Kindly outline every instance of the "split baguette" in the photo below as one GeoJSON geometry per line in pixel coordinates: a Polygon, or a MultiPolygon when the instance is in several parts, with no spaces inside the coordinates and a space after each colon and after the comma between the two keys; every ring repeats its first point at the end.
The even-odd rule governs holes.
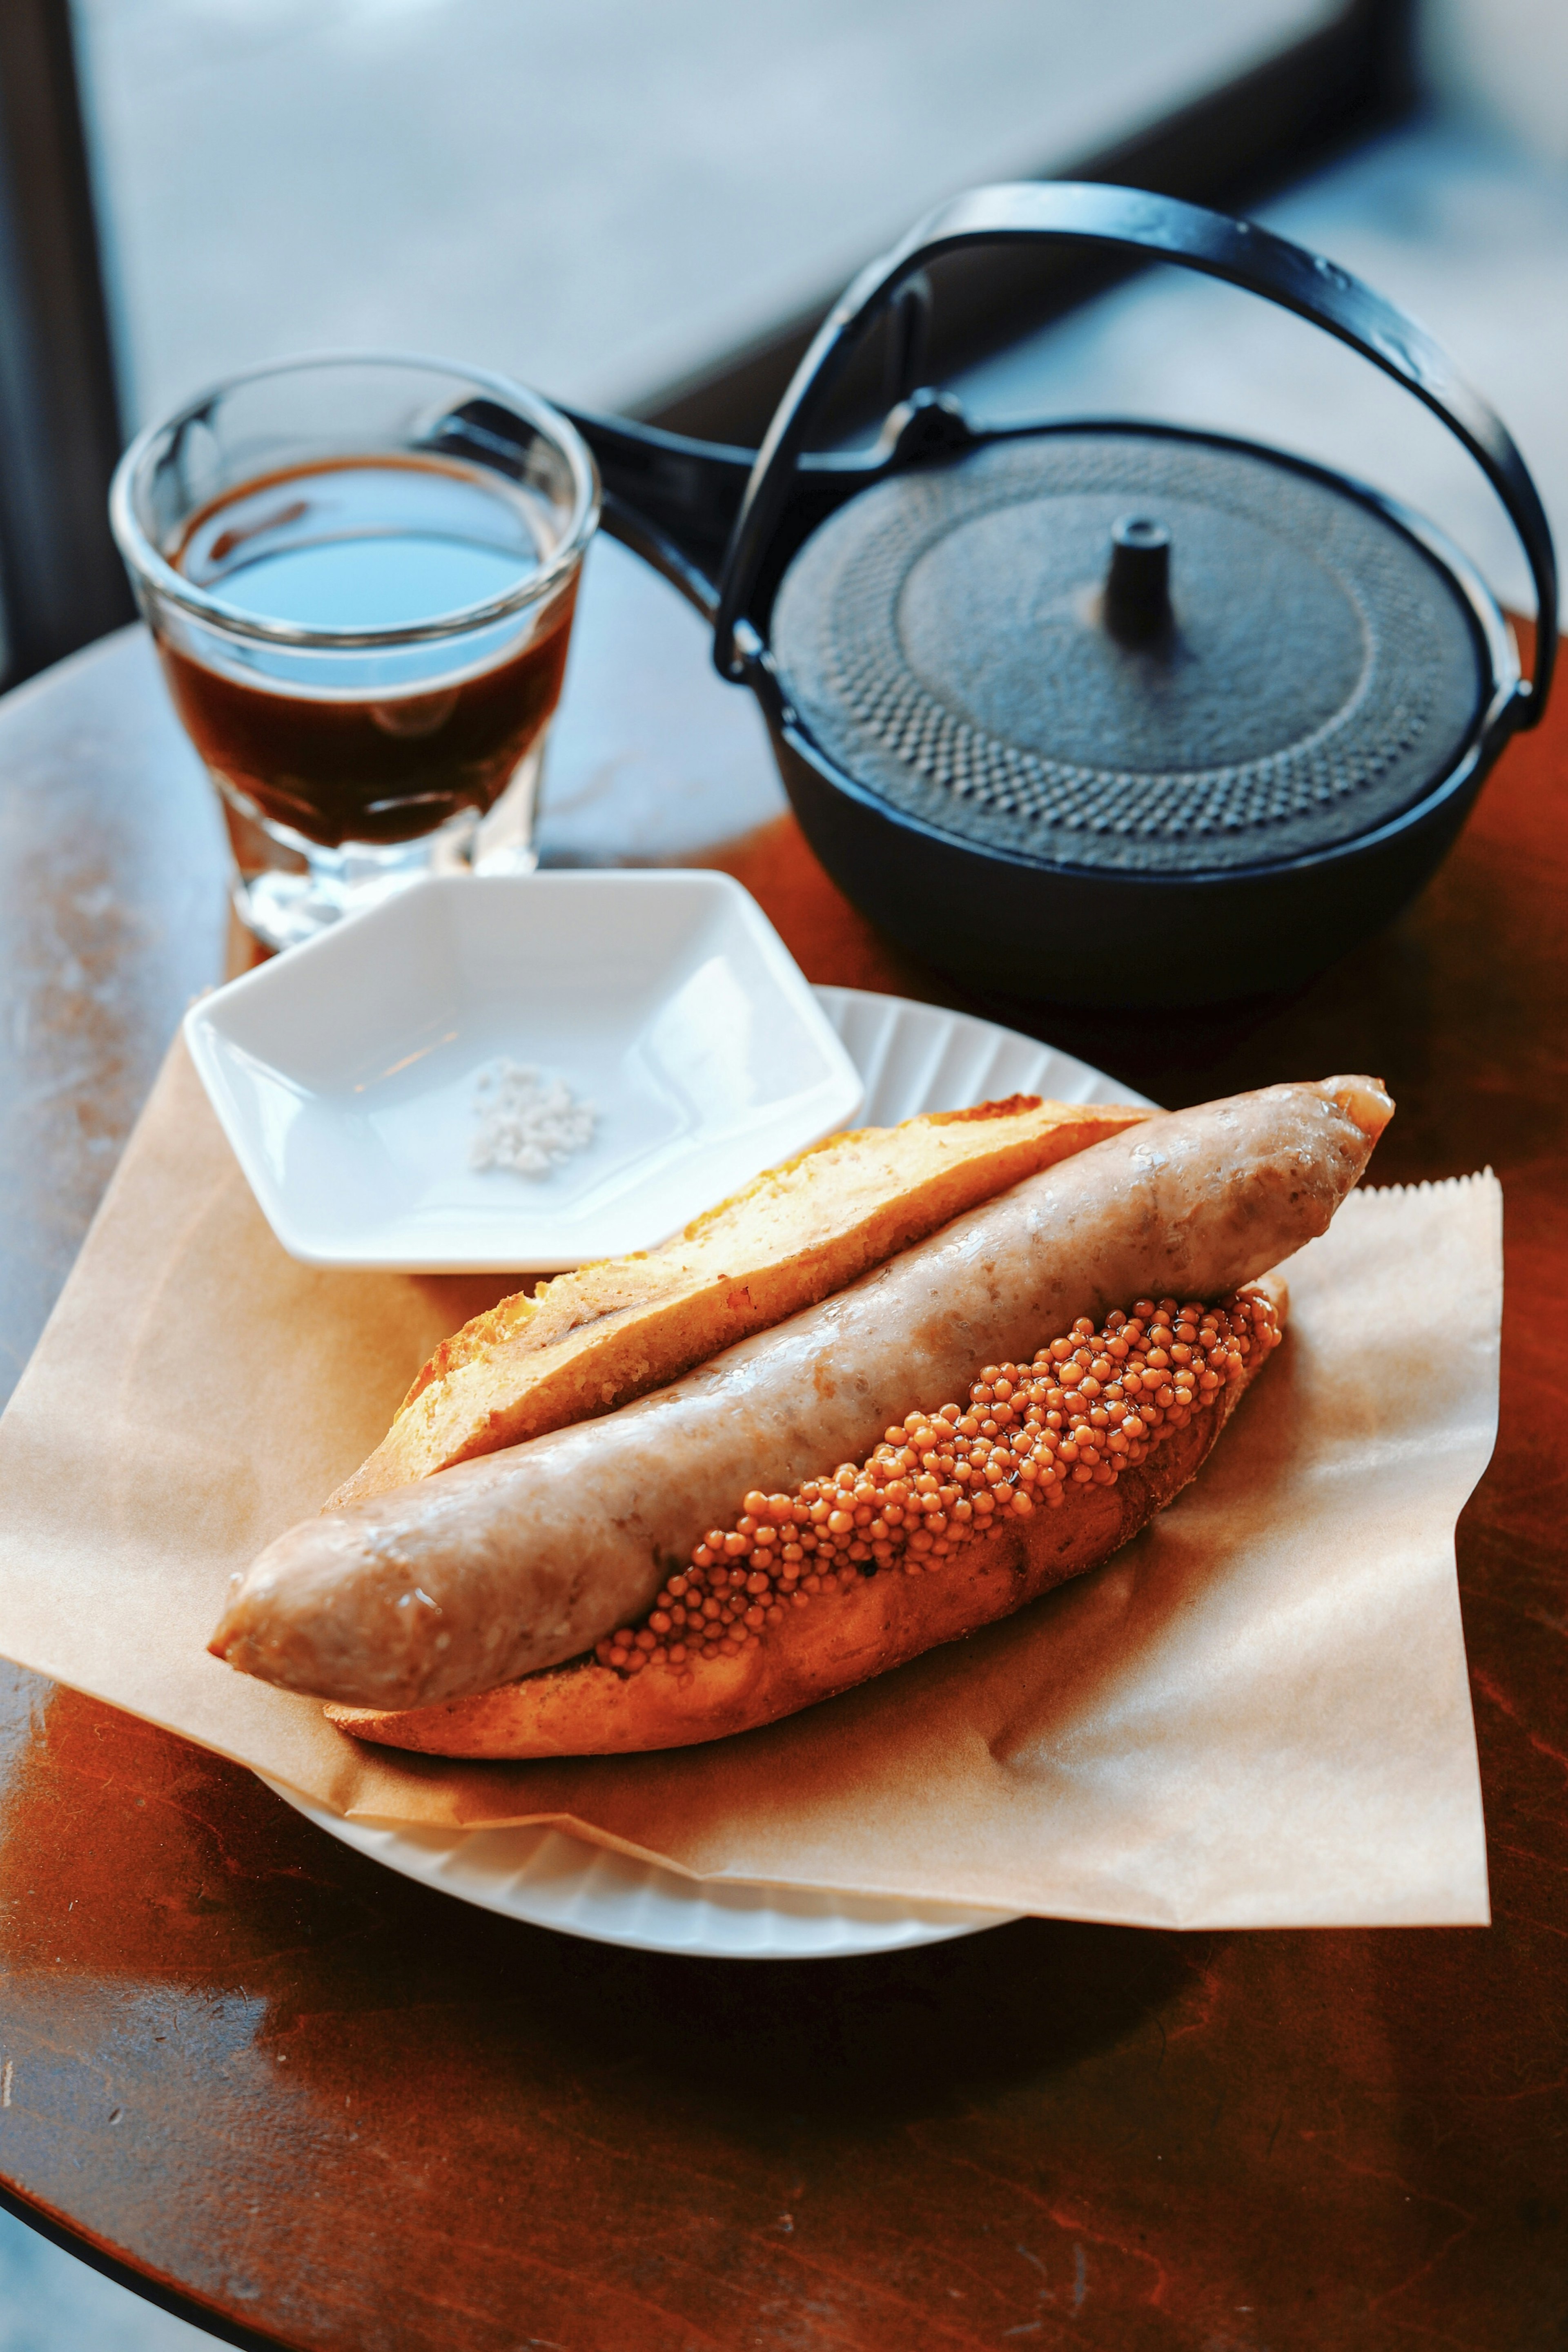
{"type": "Polygon", "coordinates": [[[444,1341],[417,1376],[383,1441],[323,1507],[331,1511],[469,1460],[606,1412],[662,1386],[752,1333],[770,1328],[850,1285],[873,1266],[1026,1178],[1149,1118],[1148,1110],[1132,1106],[1071,1105],[1016,1095],[964,1110],[918,1116],[894,1127],[842,1133],[760,1176],[659,1250],[591,1264],[501,1302],[444,1341]]]}
{"type": "MultiPolygon", "coordinates": [[[[1259,1347],[1218,1397],[1112,1486],[1074,1486],[1060,1507],[1009,1520],[960,1551],[933,1574],[876,1573],[769,1627],[758,1646],[628,1675],[590,1656],[537,1673],[489,1692],[425,1708],[388,1712],[328,1704],[325,1713],[340,1728],[362,1739],[415,1752],[472,1759],[511,1759],[638,1752],[704,1743],[770,1724],[1013,1613],[1054,1587],[1101,1564],[1134,1538],[1195,1475],[1268,1355],[1259,1347]]],[[[1267,1297],[1281,1324],[1288,1301],[1283,1281],[1275,1276],[1250,1286],[1267,1297]]]]}
{"type": "MultiPolygon", "coordinates": [[[[574,1657],[652,1611],[666,1579],[701,1562],[707,1530],[734,1528],[754,1489],[767,1505],[868,1455],[911,1405],[963,1394],[987,1362],[1025,1364],[1082,1316],[1103,1317],[1141,1296],[1213,1301],[1256,1279],[1325,1227],[1363,1170],[1393,1107],[1375,1080],[1341,1077],[1269,1088],[1152,1119],[1023,1181],[777,1328],[750,1337],[664,1388],[620,1409],[303,1522],[277,1538],[235,1583],[210,1649],[241,1671],[347,1706],[402,1711],[478,1695],[574,1657]]],[[[853,1520],[828,1531],[851,1547],[853,1520]]]]}

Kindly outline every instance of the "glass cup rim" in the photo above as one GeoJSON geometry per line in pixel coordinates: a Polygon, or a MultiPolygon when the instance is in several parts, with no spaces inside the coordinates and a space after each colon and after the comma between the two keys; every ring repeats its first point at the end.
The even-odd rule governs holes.
{"type": "Polygon", "coordinates": [[[122,557],[137,580],[155,589],[162,598],[225,635],[308,650],[342,650],[440,642],[510,617],[549,598],[575,570],[600,519],[601,487],[593,454],[570,418],[539,394],[497,372],[425,354],[346,351],[298,354],[238,370],[204,388],[139,432],[121,456],[111,481],[109,504],[110,525],[122,557]],[[248,614],[185,578],[152,546],[135,512],[134,489],[150,457],[159,444],[225,394],[268,378],[330,368],[400,368],[459,378],[514,406],[559,449],[570,469],[574,495],[568,530],[551,556],[516,588],[419,623],[377,627],[308,625],[248,614]]]}

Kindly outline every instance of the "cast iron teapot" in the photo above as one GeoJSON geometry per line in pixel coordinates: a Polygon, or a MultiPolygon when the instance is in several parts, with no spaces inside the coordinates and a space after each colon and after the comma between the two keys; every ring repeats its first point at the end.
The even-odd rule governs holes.
{"type": "Polygon", "coordinates": [[[615,420],[576,415],[603,472],[606,526],[676,583],[712,623],[717,667],[758,694],[789,794],[812,847],[848,897],[913,954],[977,986],[1058,1002],[1188,1004],[1291,986],[1388,921],[1431,877],[1506,741],[1542,715],[1557,644],[1554,553],[1541,500],[1511,438],[1423,330],[1339,268],[1257,227],[1157,194],[1097,184],[1026,184],[977,189],[939,208],[855,279],[813,341],[755,456],[615,420]],[[891,303],[919,304],[924,265],[963,246],[1019,238],[1073,239],[1182,263],[1249,289],[1331,331],[1404,385],[1456,435],[1490,479],[1526,551],[1538,604],[1533,674],[1525,680],[1500,604],[1469,562],[1423,520],[1358,483],[1269,447],[1176,427],[1096,420],[976,430],[953,399],[914,385],[919,335],[906,332],[904,387],[872,453],[814,454],[809,439],[855,344],[891,303]]]}

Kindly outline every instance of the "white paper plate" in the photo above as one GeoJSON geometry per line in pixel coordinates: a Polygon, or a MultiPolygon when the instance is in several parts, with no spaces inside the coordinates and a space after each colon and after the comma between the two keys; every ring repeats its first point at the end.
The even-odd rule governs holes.
{"type": "MultiPolygon", "coordinates": [[[[600,1941],[696,1957],[768,1959],[845,1957],[913,1948],[1002,1924],[1014,1914],[806,1890],[702,1882],[588,1843],[550,1828],[423,1832],[345,1820],[269,1781],[278,1794],[329,1834],[407,1876],[506,1916],[600,1941]]],[[[1076,1102],[1147,1100],[1099,1071],[1034,1040],[980,1020],[904,1000],[846,989],[822,988],[814,992],[865,1081],[864,1124],[890,1125],[925,1110],[950,1109],[1021,1091],[1076,1102]]]]}
{"type": "Polygon", "coordinates": [[[420,1832],[343,1820],[269,1780],[267,1786],[329,1835],[409,1877],[503,1916],[601,1942],[692,1957],[766,1959],[851,1957],[948,1939],[1005,1922],[1012,1914],[804,1891],[695,1881],[548,1828],[420,1832]]]}

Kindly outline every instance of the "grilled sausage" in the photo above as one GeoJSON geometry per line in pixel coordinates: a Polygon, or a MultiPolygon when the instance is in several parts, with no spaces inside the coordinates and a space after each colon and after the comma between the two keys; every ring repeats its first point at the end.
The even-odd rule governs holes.
{"type": "Polygon", "coordinates": [[[481,1692],[575,1655],[647,1610],[666,1578],[749,1488],[789,1490],[835,1462],[862,1457],[914,1402],[962,1392],[986,1361],[1029,1359],[1045,1338],[1145,1292],[1210,1299],[1249,1282],[1321,1232],[1362,1172],[1393,1106],[1375,1081],[1350,1078],[1276,1087],[1153,1119],[1016,1186],[830,1298],[609,1416],[563,1429],[296,1527],[269,1546],[239,1580],[210,1648],[235,1666],[278,1685],[356,1706],[403,1709],[481,1692]]]}
{"type": "Polygon", "coordinates": [[[669,1579],[642,1626],[621,1628],[585,1656],[469,1697],[412,1710],[325,1709],[340,1729],[362,1739],[426,1753],[494,1759],[622,1753],[703,1743],[775,1722],[1011,1613],[1054,1586],[1106,1561],[1193,1477],[1281,1334],[1286,1288],[1274,1274],[1218,1308],[1144,1299],[1092,1333],[1082,1321],[1030,1364],[985,1367],[963,1410],[952,1405],[890,1430],[872,1458],[789,1496],[749,1495],[734,1533],[745,1549],[706,1538],[688,1568],[669,1579]]]}

